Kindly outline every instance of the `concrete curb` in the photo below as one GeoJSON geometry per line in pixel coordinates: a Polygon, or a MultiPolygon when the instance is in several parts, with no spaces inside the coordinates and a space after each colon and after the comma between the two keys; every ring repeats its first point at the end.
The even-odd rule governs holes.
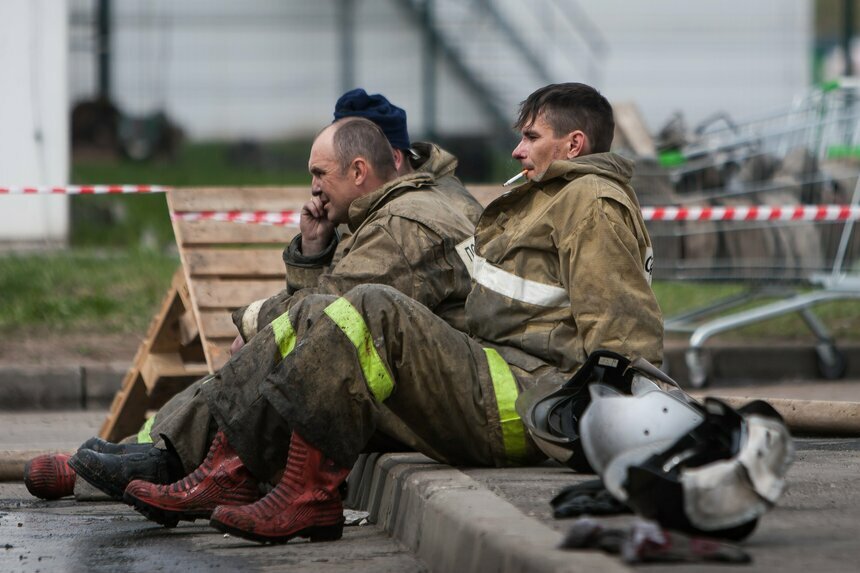
{"type": "Polygon", "coordinates": [[[413,552],[433,571],[548,572],[578,572],[582,571],[621,572],[632,571],[615,558],[596,552],[570,552],[556,549],[562,539],[562,534],[527,516],[511,504],[490,491],[470,477],[451,467],[436,463],[419,453],[364,456],[350,477],[350,494],[347,501],[366,501],[366,506],[357,508],[369,511],[369,521],[376,523],[413,552]]]}
{"type": "MultiPolygon", "coordinates": [[[[702,359],[707,367],[709,378],[716,385],[724,383],[731,384],[754,382],[771,382],[783,380],[810,380],[821,379],[814,340],[797,342],[758,343],[745,346],[727,345],[714,342],[708,344],[702,348],[702,359]]],[[[664,349],[664,368],[680,385],[689,384],[689,371],[684,357],[689,345],[686,340],[667,340],[664,349]]],[[[836,344],[837,349],[844,357],[847,365],[845,378],[860,378],[860,344],[836,344]]]]}
{"type": "Polygon", "coordinates": [[[110,405],[116,392],[120,387],[129,364],[121,362],[80,366],[10,365],[0,366],[0,388],[3,398],[0,402],[0,410],[47,409],[103,409],[110,405]]]}

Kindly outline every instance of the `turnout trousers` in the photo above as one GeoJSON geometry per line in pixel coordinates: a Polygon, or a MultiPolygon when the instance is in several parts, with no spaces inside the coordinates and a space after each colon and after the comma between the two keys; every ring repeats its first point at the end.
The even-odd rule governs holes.
{"type": "MultiPolygon", "coordinates": [[[[236,404],[236,414],[232,422],[241,424],[252,420],[260,433],[278,431],[267,425],[269,410],[260,410],[258,401],[263,382],[293,348],[296,337],[302,335],[308,321],[290,317],[299,313],[286,313],[268,325],[250,340],[215,374],[202,378],[169,400],[141,429],[132,441],[151,442],[162,449],[166,448],[165,442],[169,442],[182,461],[185,470],[190,473],[204,460],[218,427],[207,402],[206,391],[218,387],[221,402],[236,404]]],[[[337,297],[314,294],[304,306],[306,314],[317,308],[322,309],[337,297]]],[[[288,444],[273,443],[273,449],[262,454],[269,459],[286,459],[288,444]]]]}
{"type": "Polygon", "coordinates": [[[535,374],[510,365],[501,357],[503,351],[458,331],[417,302],[388,286],[362,285],[341,297],[309,296],[268,327],[283,359],[262,377],[235,383],[229,365],[219,375],[199,386],[211,414],[250,470],[261,479],[269,479],[284,467],[290,436],[294,429],[342,467],[350,467],[374,437],[381,435],[442,462],[455,465],[500,466],[530,464],[546,458],[530,439],[513,406],[522,388],[533,383],[535,374]]]}

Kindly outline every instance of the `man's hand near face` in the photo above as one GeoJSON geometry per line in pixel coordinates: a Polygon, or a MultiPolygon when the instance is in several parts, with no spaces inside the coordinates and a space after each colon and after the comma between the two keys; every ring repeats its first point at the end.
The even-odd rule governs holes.
{"type": "Polygon", "coordinates": [[[322,252],[330,244],[335,228],[335,224],[328,220],[322,199],[316,195],[305,204],[301,210],[300,227],[302,246],[302,252],[306,257],[322,252]]]}

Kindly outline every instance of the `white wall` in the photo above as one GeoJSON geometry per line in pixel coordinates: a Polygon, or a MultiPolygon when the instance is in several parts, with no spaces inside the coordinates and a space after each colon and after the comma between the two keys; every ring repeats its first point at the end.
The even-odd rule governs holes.
{"type": "MultiPolygon", "coordinates": [[[[0,186],[64,185],[67,181],[68,165],[68,117],[66,63],[67,59],[67,15],[65,2],[50,0],[3,0],[0,4],[0,133],[0,186]]],[[[68,229],[68,202],[66,197],[20,196],[0,195],[0,241],[65,241],[68,229]]]]}
{"type": "Polygon", "coordinates": [[[685,0],[651,0],[647,2],[605,0],[601,2],[580,2],[581,6],[597,24],[609,42],[610,52],[606,60],[601,88],[612,100],[636,101],[652,130],[659,129],[675,110],[681,110],[692,125],[717,111],[726,111],[736,118],[747,117],[790,105],[793,97],[807,89],[811,80],[813,31],[812,0],[722,0],[718,2],[692,2],[685,0]]]}
{"type": "MultiPolygon", "coordinates": [[[[114,76],[117,102],[134,114],[165,107],[193,138],[278,137],[312,133],[331,117],[331,107],[341,92],[338,27],[339,1],[289,2],[278,0],[183,0],[149,0],[145,2],[115,2],[114,76]]],[[[579,38],[569,37],[567,58],[552,58],[558,81],[595,81],[612,101],[635,100],[653,131],[660,127],[675,110],[683,110],[692,124],[719,110],[740,118],[786,104],[808,85],[811,71],[812,0],[723,0],[717,3],[674,0],[580,2],[578,4],[609,43],[609,52],[598,71],[582,60],[587,52],[579,38]]],[[[408,110],[412,132],[422,132],[421,36],[396,0],[356,0],[356,84],[383,93],[408,110]]],[[[437,120],[442,134],[480,132],[489,128],[488,116],[445,65],[440,64],[437,120]]],[[[95,81],[91,55],[73,53],[72,99],[92,95],[95,81]]],[[[486,46],[488,70],[497,75],[511,74],[509,63],[492,58],[493,46],[486,46]]],[[[522,0],[494,0],[510,15],[526,9],[522,0]]],[[[517,98],[531,90],[512,79],[509,83],[517,98]]],[[[515,24],[525,28],[540,20],[521,18],[515,24]]],[[[545,29],[524,30],[526,36],[541,37],[545,29]]],[[[547,5],[547,0],[527,3],[530,8],[547,5]]]]}

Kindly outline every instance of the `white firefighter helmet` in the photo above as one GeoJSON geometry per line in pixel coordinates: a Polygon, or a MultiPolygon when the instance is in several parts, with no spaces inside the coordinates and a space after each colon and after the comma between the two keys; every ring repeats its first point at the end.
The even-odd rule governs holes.
{"type": "MultiPolygon", "coordinates": [[[[701,423],[705,417],[701,407],[682,396],[673,395],[662,390],[652,381],[637,375],[632,383],[632,395],[624,395],[605,385],[595,384],[590,387],[591,403],[582,416],[579,427],[583,450],[592,468],[602,476],[611,460],[621,453],[655,444],[670,445],[701,423]]],[[[615,497],[622,499],[617,492],[612,492],[615,497]]]]}
{"type": "Polygon", "coordinates": [[[628,450],[619,452],[608,460],[601,476],[607,489],[617,498],[624,501],[640,515],[658,522],[665,527],[695,534],[740,539],[750,534],[756,526],[759,517],[774,505],[784,489],[786,472],[793,460],[794,450],[792,439],[780,415],[766,402],[754,401],[736,411],[719,400],[708,398],[704,401],[703,421],[676,440],[635,444],[628,450]]]}

